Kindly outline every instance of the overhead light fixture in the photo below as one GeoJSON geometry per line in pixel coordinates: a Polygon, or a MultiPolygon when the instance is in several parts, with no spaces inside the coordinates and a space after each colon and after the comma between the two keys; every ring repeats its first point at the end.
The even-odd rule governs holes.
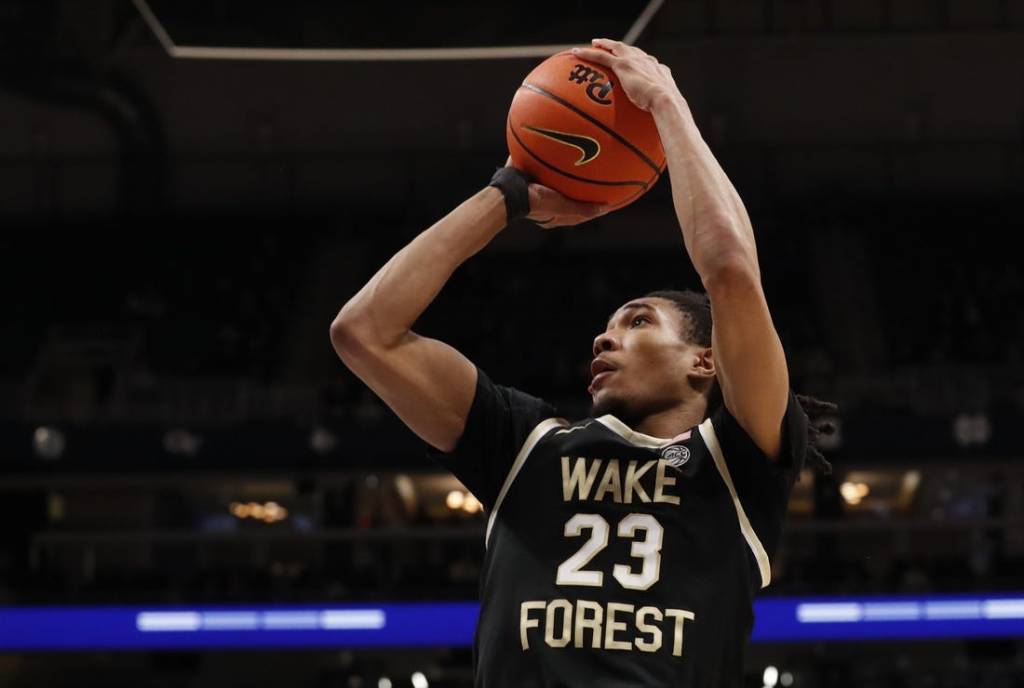
{"type": "MultiPolygon", "coordinates": [[[[522,16],[545,14],[545,22],[505,22],[500,33],[489,35],[481,46],[476,38],[469,42],[455,33],[424,30],[423,21],[416,13],[395,12],[389,3],[364,3],[280,2],[276,11],[255,13],[248,9],[250,3],[239,2],[220,4],[216,13],[206,11],[206,0],[131,0],[142,18],[169,56],[176,59],[302,61],[399,61],[522,58],[543,58],[579,43],[580,36],[571,31],[579,8],[532,0],[518,7],[522,16]],[[292,31],[281,15],[316,16],[319,24],[367,27],[365,31],[336,33],[336,42],[307,40],[305,34],[292,31]],[[368,28],[387,22],[392,31],[379,33],[368,28]],[[237,27],[244,24],[246,31],[240,34],[237,27]]],[[[649,0],[645,3],[613,3],[586,17],[594,27],[593,34],[620,38],[626,44],[635,44],[666,0],[649,0]]],[[[439,3],[431,12],[445,18],[437,24],[458,21],[468,8],[478,4],[466,1],[459,3],[439,3]]],[[[329,29],[317,36],[333,34],[329,29]]]]}
{"type": "Polygon", "coordinates": [[[269,524],[285,520],[288,516],[288,510],[275,502],[271,501],[266,503],[250,502],[246,503],[236,502],[232,502],[229,507],[230,513],[237,518],[242,519],[247,519],[251,518],[269,524]]]}
{"type": "Polygon", "coordinates": [[[482,505],[476,497],[470,493],[466,495],[466,497],[462,505],[463,510],[468,513],[476,513],[482,510],[482,505]]]}
{"type": "Polygon", "coordinates": [[[870,488],[866,483],[860,482],[854,482],[846,481],[840,485],[840,494],[848,505],[857,505],[866,497],[870,494],[870,488]]]}
{"type": "Polygon", "coordinates": [[[46,460],[57,460],[62,456],[66,448],[66,438],[63,432],[59,428],[48,426],[37,427],[34,432],[32,440],[33,451],[37,457],[46,460]]]}
{"type": "Polygon", "coordinates": [[[445,502],[447,507],[452,510],[457,510],[462,508],[465,502],[466,496],[461,490],[452,490],[447,494],[445,502]]]}

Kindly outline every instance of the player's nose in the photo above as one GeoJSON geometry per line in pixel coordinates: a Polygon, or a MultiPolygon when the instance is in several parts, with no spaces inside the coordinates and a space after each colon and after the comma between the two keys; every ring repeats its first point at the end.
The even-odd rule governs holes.
{"type": "Polygon", "coordinates": [[[614,337],[608,332],[603,332],[594,338],[592,352],[595,357],[605,351],[613,350],[617,346],[614,337]]]}

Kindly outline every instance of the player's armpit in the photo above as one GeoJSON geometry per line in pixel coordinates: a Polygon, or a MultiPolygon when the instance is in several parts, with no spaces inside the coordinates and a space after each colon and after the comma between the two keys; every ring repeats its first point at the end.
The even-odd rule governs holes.
{"type": "Polygon", "coordinates": [[[386,403],[415,434],[434,447],[445,452],[453,450],[463,432],[475,392],[477,371],[473,363],[457,350],[443,342],[408,331],[396,342],[386,346],[374,342],[371,337],[360,334],[356,326],[336,320],[331,329],[331,339],[337,353],[346,366],[386,403]]]}
{"type": "Polygon", "coordinates": [[[758,447],[771,459],[777,459],[781,448],[781,424],[787,405],[789,385],[788,370],[782,345],[773,323],[758,275],[741,264],[734,269],[723,271],[705,283],[712,308],[712,348],[717,378],[721,387],[725,406],[758,447]]]}

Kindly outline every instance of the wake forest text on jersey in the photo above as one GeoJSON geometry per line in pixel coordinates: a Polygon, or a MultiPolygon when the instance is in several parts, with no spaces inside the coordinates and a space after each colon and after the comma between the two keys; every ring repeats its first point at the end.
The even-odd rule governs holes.
{"type": "MultiPolygon", "coordinates": [[[[682,657],[685,621],[696,618],[692,611],[681,609],[666,609],[615,602],[602,603],[584,599],[531,600],[520,602],[520,645],[525,652],[530,649],[531,638],[553,648],[573,647],[625,651],[657,652],[663,647],[670,648],[673,656],[682,657]]],[[[657,502],[679,504],[680,497],[670,491],[677,481],[667,471],[669,464],[667,460],[629,461],[593,459],[563,456],[561,460],[563,501],[611,501],[624,504],[657,502]],[[642,480],[653,468],[653,485],[645,488],[642,480]]],[[[657,581],[660,567],[660,552],[654,552],[651,559],[643,551],[650,538],[649,534],[642,542],[634,542],[633,553],[643,561],[640,572],[634,572],[631,567],[616,567],[614,574],[626,588],[643,589],[644,580],[657,581]]],[[[562,580],[573,573],[592,574],[589,579],[577,577],[573,584],[602,586],[602,572],[580,571],[586,561],[572,563],[573,571],[559,567],[558,578],[562,580]]],[[[632,535],[644,527],[650,534],[653,519],[646,521],[641,514],[632,514],[622,521],[633,519],[632,535]]],[[[601,538],[596,514],[579,514],[592,517],[591,524],[600,543],[601,538]]],[[[655,543],[660,551],[660,535],[655,543]]]]}

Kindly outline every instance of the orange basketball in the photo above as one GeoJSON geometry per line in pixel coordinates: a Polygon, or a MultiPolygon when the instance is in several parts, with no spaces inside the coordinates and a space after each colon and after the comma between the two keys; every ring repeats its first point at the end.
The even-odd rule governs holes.
{"type": "Polygon", "coordinates": [[[635,200],[652,187],[665,167],[665,156],[653,117],[635,106],[621,90],[617,79],[610,69],[580,59],[565,51],[548,58],[528,74],[512,100],[506,127],[507,142],[514,166],[524,171],[536,181],[576,200],[623,206],[635,200]]]}

